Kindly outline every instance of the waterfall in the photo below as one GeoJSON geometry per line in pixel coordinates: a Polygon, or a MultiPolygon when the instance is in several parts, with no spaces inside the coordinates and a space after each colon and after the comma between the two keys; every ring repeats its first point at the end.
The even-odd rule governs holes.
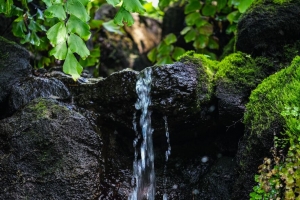
{"type": "Polygon", "coordinates": [[[164,116],[163,118],[165,122],[165,128],[167,143],[168,147],[165,153],[165,163],[166,161],[164,168],[164,174],[163,181],[164,191],[163,200],[167,200],[168,199],[167,192],[167,188],[166,190],[167,184],[167,176],[166,178],[167,170],[167,162],[169,157],[171,153],[171,149],[169,133],[168,127],[167,116],[164,116]]]}
{"type": "Polygon", "coordinates": [[[151,103],[150,95],[152,78],[151,79],[152,69],[147,67],[140,76],[136,84],[136,90],[138,97],[135,107],[137,110],[141,110],[140,123],[141,130],[142,134],[140,135],[137,129],[137,125],[135,121],[136,115],[135,113],[134,118],[133,127],[136,134],[136,137],[133,142],[133,145],[135,149],[135,158],[133,164],[133,175],[132,186],[134,187],[132,192],[128,198],[128,200],[143,200],[145,199],[150,200],[154,200],[155,194],[155,182],[154,161],[154,157],[152,136],[153,130],[151,126],[151,111],[147,110],[151,103]],[[138,159],[138,155],[137,145],[140,139],[142,139],[140,149],[140,159],[138,159]]]}

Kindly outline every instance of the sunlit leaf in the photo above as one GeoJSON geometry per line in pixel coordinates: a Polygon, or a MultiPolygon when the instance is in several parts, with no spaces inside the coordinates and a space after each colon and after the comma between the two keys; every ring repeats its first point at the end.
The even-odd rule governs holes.
{"type": "Polygon", "coordinates": [[[83,6],[86,6],[90,1],[91,0],[79,0],[83,6]]]}
{"type": "Polygon", "coordinates": [[[68,0],[66,4],[67,11],[71,16],[71,14],[75,16],[84,22],[88,21],[90,18],[85,8],[81,2],[77,0],[68,0]]]}
{"type": "Polygon", "coordinates": [[[7,0],[5,6],[6,4],[6,10],[5,14],[8,15],[12,12],[11,11],[13,4],[13,0],[7,0]]]}
{"type": "Polygon", "coordinates": [[[89,25],[91,29],[99,29],[102,25],[104,22],[103,20],[97,20],[93,19],[89,21],[89,25]]]}
{"type": "Polygon", "coordinates": [[[119,26],[113,22],[115,21],[113,20],[109,20],[111,21],[105,22],[102,24],[103,26],[107,31],[119,34],[123,34],[122,33],[120,30],[120,26],[119,26]]]}
{"type": "Polygon", "coordinates": [[[70,33],[75,33],[79,35],[79,36],[85,40],[88,40],[90,38],[91,34],[89,25],[85,22],[84,22],[75,16],[74,15],[70,15],[70,17],[67,22],[66,26],[67,28],[67,32],[70,33]]]}
{"type": "Polygon", "coordinates": [[[174,35],[176,34],[171,33],[167,35],[164,40],[167,45],[169,45],[175,43],[177,40],[176,36],[174,35]]]}
{"type": "Polygon", "coordinates": [[[199,19],[195,22],[196,26],[196,27],[200,27],[205,25],[210,23],[206,20],[199,18],[201,19],[199,19]]]}
{"type": "Polygon", "coordinates": [[[192,27],[190,26],[188,26],[184,28],[180,33],[181,35],[185,35],[186,33],[192,29],[192,27]]]}
{"type": "Polygon", "coordinates": [[[60,60],[64,60],[66,58],[67,52],[67,47],[66,42],[64,42],[57,44],[49,53],[50,57],[52,54],[56,59],[60,60]]]}
{"type": "Polygon", "coordinates": [[[122,1],[118,0],[107,0],[107,3],[113,5],[114,7],[122,1]]]}
{"type": "Polygon", "coordinates": [[[148,59],[152,62],[154,63],[156,60],[157,50],[158,49],[154,48],[147,54],[148,59]]]}
{"type": "Polygon", "coordinates": [[[229,14],[227,16],[228,21],[232,24],[233,22],[237,22],[240,15],[241,14],[237,11],[234,11],[229,14]]]}
{"type": "Polygon", "coordinates": [[[63,69],[64,73],[71,75],[72,77],[75,81],[79,78],[81,73],[83,69],[82,67],[76,59],[71,50],[69,49],[68,49],[66,58],[63,65],[63,69]]]}
{"type": "Polygon", "coordinates": [[[122,7],[121,7],[115,16],[114,19],[115,24],[122,26],[124,25],[123,22],[124,22],[129,26],[131,26],[134,22],[134,20],[130,13],[122,7]]]}
{"type": "Polygon", "coordinates": [[[175,47],[173,52],[172,57],[174,60],[179,60],[177,59],[185,53],[185,50],[183,48],[179,47],[175,47]]]}
{"type": "Polygon", "coordinates": [[[141,14],[144,13],[145,9],[144,8],[140,2],[139,0],[124,0],[122,6],[123,7],[128,11],[131,12],[136,12],[141,14]]]}
{"type": "Polygon", "coordinates": [[[238,6],[238,10],[241,12],[239,13],[244,13],[250,6],[252,4],[253,0],[243,0],[243,2],[242,0],[238,6]]]}
{"type": "Polygon", "coordinates": [[[59,22],[53,26],[48,30],[46,34],[48,39],[49,39],[51,44],[54,46],[59,43],[66,41],[67,30],[65,26],[64,22],[59,22]]]}
{"type": "Polygon", "coordinates": [[[205,16],[214,16],[216,12],[217,8],[216,6],[209,4],[205,4],[203,8],[202,9],[202,14],[205,16]]]}
{"type": "Polygon", "coordinates": [[[82,39],[78,36],[74,34],[71,33],[68,39],[68,41],[69,49],[74,53],[76,53],[81,56],[80,57],[84,59],[88,56],[90,55],[90,53],[86,46],[86,45],[82,39]]]}
{"type": "Polygon", "coordinates": [[[46,5],[48,7],[52,6],[52,1],[50,0],[42,0],[46,5]]]}
{"type": "Polygon", "coordinates": [[[65,20],[66,18],[66,13],[64,9],[63,5],[59,4],[55,4],[47,8],[44,12],[44,16],[47,18],[51,18],[56,17],[60,20],[65,20]]]}

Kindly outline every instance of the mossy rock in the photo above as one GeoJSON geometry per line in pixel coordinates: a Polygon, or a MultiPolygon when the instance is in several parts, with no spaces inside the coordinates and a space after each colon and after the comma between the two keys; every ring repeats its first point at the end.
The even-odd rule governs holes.
{"type": "Polygon", "coordinates": [[[246,112],[244,118],[246,133],[239,146],[239,149],[237,155],[239,176],[235,186],[234,199],[241,199],[248,198],[253,186],[255,185],[254,176],[257,172],[257,167],[262,164],[264,158],[267,157],[273,158],[269,150],[274,146],[274,137],[284,138],[288,140],[292,139],[286,134],[290,131],[290,135],[298,133],[297,128],[299,125],[298,120],[287,120],[280,114],[288,108],[300,108],[300,57],[296,57],[288,68],[282,70],[266,78],[256,89],[252,91],[249,102],[246,106],[246,112]],[[283,136],[282,133],[286,133],[283,136]]]}
{"type": "Polygon", "coordinates": [[[241,51],[256,56],[265,56],[278,58],[280,62],[287,61],[284,55],[284,46],[288,45],[293,46],[300,38],[300,20],[299,16],[300,10],[300,0],[294,0],[286,1],[280,0],[260,0],[253,3],[253,4],[242,16],[238,23],[237,27],[238,31],[236,45],[236,50],[241,51]]]}

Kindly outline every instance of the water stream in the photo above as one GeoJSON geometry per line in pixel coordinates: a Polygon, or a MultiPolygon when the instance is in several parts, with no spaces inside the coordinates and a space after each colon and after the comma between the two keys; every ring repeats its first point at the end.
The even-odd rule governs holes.
{"type": "MultiPolygon", "coordinates": [[[[135,149],[135,158],[133,164],[133,175],[132,186],[134,187],[132,192],[128,198],[128,200],[154,200],[155,196],[155,180],[154,161],[154,157],[152,136],[153,130],[151,126],[151,112],[148,108],[151,104],[151,100],[150,96],[152,77],[151,79],[152,69],[147,67],[140,76],[136,84],[136,91],[138,96],[138,100],[135,104],[135,108],[142,111],[141,112],[140,120],[139,124],[141,128],[141,136],[137,129],[137,125],[134,119],[133,126],[136,133],[136,137],[133,142],[133,145],[135,149]],[[141,138],[140,153],[140,159],[137,148],[137,144],[141,138]]],[[[136,116],[133,117],[136,118],[136,116]]]]}

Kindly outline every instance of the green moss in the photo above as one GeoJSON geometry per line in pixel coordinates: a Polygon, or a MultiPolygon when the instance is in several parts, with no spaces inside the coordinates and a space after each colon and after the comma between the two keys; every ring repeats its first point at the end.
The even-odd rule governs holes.
{"type": "Polygon", "coordinates": [[[223,59],[217,66],[219,70],[216,74],[215,78],[218,84],[222,85],[230,90],[239,92],[242,91],[247,91],[249,92],[256,87],[258,83],[260,83],[265,76],[265,74],[261,65],[257,65],[254,59],[251,58],[251,56],[240,52],[231,54],[223,59]]]}
{"type": "Polygon", "coordinates": [[[214,77],[216,70],[217,72],[218,61],[213,60],[209,59],[206,55],[201,54],[197,54],[192,51],[187,52],[187,53],[180,57],[179,61],[188,64],[190,63],[196,65],[199,73],[198,80],[197,92],[199,99],[198,106],[199,106],[204,103],[207,103],[211,98],[214,92],[214,77]]]}
{"type": "Polygon", "coordinates": [[[285,105],[294,106],[300,106],[300,87],[298,87],[298,83],[300,79],[300,57],[296,57],[288,68],[282,70],[272,75],[267,78],[254,90],[252,92],[249,103],[246,105],[247,111],[245,114],[244,121],[247,125],[251,127],[251,132],[256,134],[260,134],[270,128],[271,123],[283,124],[283,118],[279,115],[283,110],[285,105]]]}

